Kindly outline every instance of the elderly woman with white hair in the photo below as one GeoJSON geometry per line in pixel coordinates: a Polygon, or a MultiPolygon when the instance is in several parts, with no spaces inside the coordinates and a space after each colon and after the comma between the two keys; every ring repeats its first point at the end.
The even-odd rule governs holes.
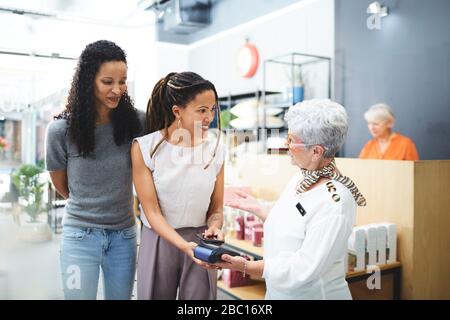
{"type": "Polygon", "coordinates": [[[393,131],[392,129],[394,125],[395,119],[391,106],[382,103],[371,106],[364,116],[368,124],[368,129],[373,137],[374,138],[365,144],[358,158],[365,159],[405,160],[419,160],[419,156],[414,142],[409,138],[393,131]]]}
{"type": "Polygon", "coordinates": [[[219,263],[218,267],[239,270],[246,274],[264,278],[266,282],[266,299],[352,299],[346,280],[345,260],[347,255],[347,244],[355,219],[357,205],[365,205],[365,200],[351,180],[340,173],[333,158],[344,143],[348,127],[346,110],[337,103],[327,100],[309,100],[292,106],[286,115],[289,131],[286,144],[293,164],[301,169],[292,179],[269,213],[251,195],[237,191],[237,198],[224,204],[253,213],[264,221],[264,260],[248,261],[242,257],[222,256],[223,262],[219,263]]]}

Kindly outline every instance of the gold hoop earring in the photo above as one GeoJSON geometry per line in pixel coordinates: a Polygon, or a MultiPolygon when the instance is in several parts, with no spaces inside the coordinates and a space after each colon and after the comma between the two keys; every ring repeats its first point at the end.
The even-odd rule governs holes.
{"type": "Polygon", "coordinates": [[[177,129],[181,129],[182,128],[181,119],[182,118],[180,118],[177,123],[177,129]]]}

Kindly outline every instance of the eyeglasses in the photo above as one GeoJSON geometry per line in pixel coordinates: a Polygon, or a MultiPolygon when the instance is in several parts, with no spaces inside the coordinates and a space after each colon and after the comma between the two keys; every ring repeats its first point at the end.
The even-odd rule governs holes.
{"type": "Polygon", "coordinates": [[[292,136],[288,134],[286,138],[286,144],[289,149],[291,148],[300,147],[310,146],[310,144],[296,143],[294,142],[292,136]]]}
{"type": "MultiPolygon", "coordinates": [[[[293,142],[293,138],[288,134],[286,138],[286,144],[289,149],[298,147],[302,147],[315,146],[320,144],[311,144],[297,143],[293,142]]],[[[326,150],[328,150],[328,148],[324,146],[320,145],[320,146],[326,150]]]]}

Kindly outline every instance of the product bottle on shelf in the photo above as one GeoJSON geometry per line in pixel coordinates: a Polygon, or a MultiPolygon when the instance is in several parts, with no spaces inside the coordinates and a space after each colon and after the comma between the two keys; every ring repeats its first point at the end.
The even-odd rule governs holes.
{"type": "Polygon", "coordinates": [[[262,226],[258,225],[255,225],[252,229],[252,244],[257,247],[261,247],[262,246],[263,230],[262,226]]]}
{"type": "Polygon", "coordinates": [[[235,217],[235,221],[236,239],[240,240],[244,240],[245,238],[245,230],[244,217],[241,215],[239,215],[235,217]]]}

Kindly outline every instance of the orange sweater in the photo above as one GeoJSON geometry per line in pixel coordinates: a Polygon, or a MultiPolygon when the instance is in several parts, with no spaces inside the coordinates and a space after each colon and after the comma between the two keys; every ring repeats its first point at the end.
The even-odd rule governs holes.
{"type": "Polygon", "coordinates": [[[358,158],[365,159],[374,159],[397,160],[419,160],[419,156],[415,145],[413,141],[409,138],[398,133],[394,133],[388,146],[384,153],[380,153],[377,141],[374,139],[370,140],[363,148],[358,158]]]}

